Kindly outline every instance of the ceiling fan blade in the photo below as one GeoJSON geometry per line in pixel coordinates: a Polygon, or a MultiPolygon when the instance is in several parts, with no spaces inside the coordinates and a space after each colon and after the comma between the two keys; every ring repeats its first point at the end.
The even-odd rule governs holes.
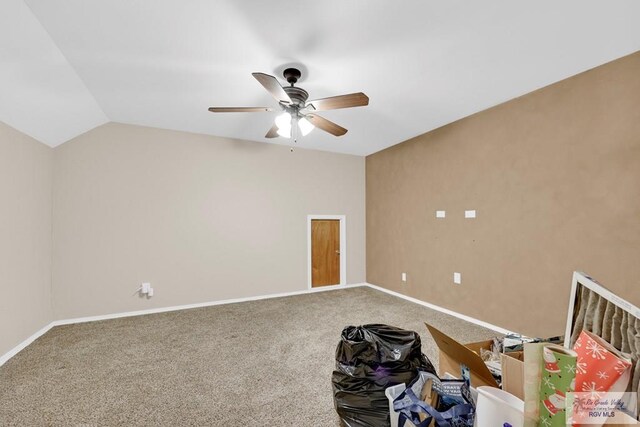
{"type": "Polygon", "coordinates": [[[275,138],[279,136],[278,133],[278,126],[274,124],[265,135],[265,138],[275,138]]]}
{"type": "Polygon", "coordinates": [[[347,133],[347,129],[344,128],[318,115],[313,114],[309,114],[304,117],[316,127],[335,136],[341,136],[347,133]]]}
{"type": "Polygon", "coordinates": [[[279,102],[290,104],[292,101],[278,81],[275,77],[264,73],[256,72],[252,74],[257,81],[279,102]]]}
{"type": "Polygon", "coordinates": [[[361,92],[355,93],[314,100],[308,102],[307,106],[311,105],[315,111],[322,111],[363,106],[369,105],[369,98],[364,93],[361,92]]]}
{"type": "Polygon", "coordinates": [[[274,109],[269,107],[211,107],[207,110],[214,113],[229,112],[267,112],[274,111],[274,109]]]}

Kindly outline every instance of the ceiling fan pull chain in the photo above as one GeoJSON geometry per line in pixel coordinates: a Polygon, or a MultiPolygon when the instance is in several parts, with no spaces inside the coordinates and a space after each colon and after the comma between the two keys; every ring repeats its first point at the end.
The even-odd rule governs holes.
{"type": "MultiPolygon", "coordinates": [[[[296,120],[294,124],[294,118],[292,117],[291,121],[292,125],[292,129],[291,129],[293,140],[294,138],[294,144],[297,144],[298,129],[297,122],[296,120]]],[[[290,147],[290,152],[294,153],[294,147],[290,147]]]]}

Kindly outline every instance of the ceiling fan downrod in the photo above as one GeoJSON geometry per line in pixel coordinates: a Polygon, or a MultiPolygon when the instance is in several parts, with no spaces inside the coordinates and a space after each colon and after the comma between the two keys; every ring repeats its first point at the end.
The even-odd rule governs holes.
{"type": "Polygon", "coordinates": [[[297,83],[298,80],[301,76],[301,71],[295,68],[288,68],[283,71],[283,75],[286,81],[291,84],[292,88],[296,82],[297,83]]]}

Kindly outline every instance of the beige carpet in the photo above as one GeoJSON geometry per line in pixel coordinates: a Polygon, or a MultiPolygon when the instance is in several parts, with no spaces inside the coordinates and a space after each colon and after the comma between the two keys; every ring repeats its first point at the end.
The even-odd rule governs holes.
{"type": "Polygon", "coordinates": [[[437,351],[422,322],[427,321],[463,342],[476,341],[494,336],[494,332],[369,288],[354,288],[312,294],[72,325],[54,328],[0,368],[0,426],[337,426],[339,422],[334,410],[330,377],[334,366],[334,353],[343,326],[371,323],[385,323],[419,332],[423,340],[423,351],[436,365],[437,351]]]}

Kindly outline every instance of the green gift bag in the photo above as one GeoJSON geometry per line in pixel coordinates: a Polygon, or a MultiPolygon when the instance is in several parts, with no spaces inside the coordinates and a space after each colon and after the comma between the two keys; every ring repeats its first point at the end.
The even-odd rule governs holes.
{"type": "Polygon", "coordinates": [[[575,383],[577,355],[574,351],[566,349],[557,345],[545,345],[542,349],[542,357],[539,363],[541,364],[541,374],[539,387],[538,404],[538,426],[543,427],[565,427],[567,424],[567,411],[567,393],[573,392],[575,388],[575,383]]]}

